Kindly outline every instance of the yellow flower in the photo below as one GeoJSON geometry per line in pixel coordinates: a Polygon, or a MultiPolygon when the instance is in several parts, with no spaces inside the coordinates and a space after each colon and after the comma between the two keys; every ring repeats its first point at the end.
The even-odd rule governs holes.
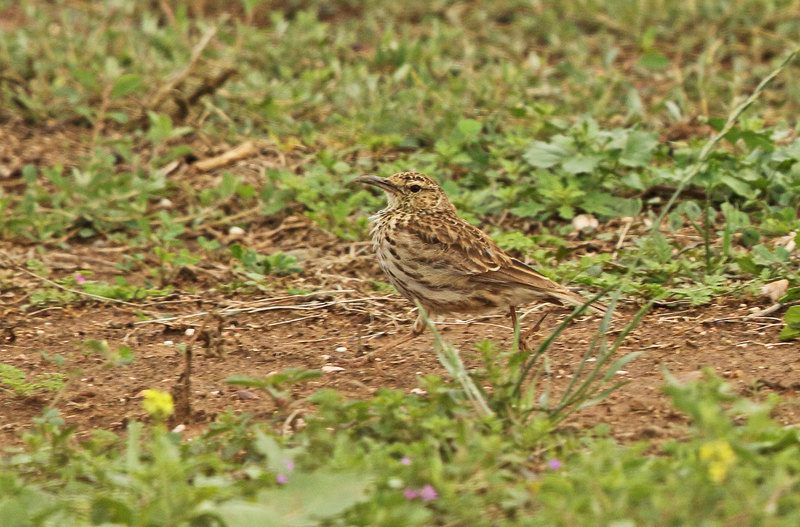
{"type": "Polygon", "coordinates": [[[736,456],[732,448],[726,440],[720,439],[703,445],[700,449],[699,455],[701,460],[708,462],[708,473],[711,480],[716,483],[721,483],[725,478],[730,467],[735,461],[736,456]]]}
{"type": "Polygon", "coordinates": [[[142,404],[145,411],[152,417],[158,419],[164,419],[170,416],[174,410],[174,404],[171,394],[163,391],[149,389],[142,392],[144,399],[142,404]]]}

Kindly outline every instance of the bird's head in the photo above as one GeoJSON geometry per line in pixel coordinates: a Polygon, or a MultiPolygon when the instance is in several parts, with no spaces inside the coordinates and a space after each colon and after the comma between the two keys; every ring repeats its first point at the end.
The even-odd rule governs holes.
{"type": "Polygon", "coordinates": [[[453,206],[440,186],[429,176],[415,172],[400,172],[386,178],[375,176],[361,176],[354,181],[379,187],[386,193],[388,201],[388,209],[396,209],[415,213],[454,211],[453,206]]]}

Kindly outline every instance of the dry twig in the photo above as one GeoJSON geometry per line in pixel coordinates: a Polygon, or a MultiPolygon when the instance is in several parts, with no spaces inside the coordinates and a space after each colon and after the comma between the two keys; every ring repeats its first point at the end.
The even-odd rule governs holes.
{"type": "Polygon", "coordinates": [[[256,145],[253,141],[246,141],[238,146],[223,153],[217,156],[195,162],[194,166],[203,172],[207,172],[245,158],[252,156],[258,152],[256,145]]]}

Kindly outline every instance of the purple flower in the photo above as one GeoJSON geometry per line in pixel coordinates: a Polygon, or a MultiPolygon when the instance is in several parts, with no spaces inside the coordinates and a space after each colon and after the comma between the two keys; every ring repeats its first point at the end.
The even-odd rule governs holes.
{"type": "Polygon", "coordinates": [[[284,474],[278,474],[276,477],[276,479],[277,483],[282,484],[286,484],[288,481],[288,477],[284,474]]]}
{"type": "Polygon", "coordinates": [[[284,460],[288,471],[291,472],[294,470],[294,462],[291,460],[287,459],[285,460],[284,460]]]}
{"type": "Polygon", "coordinates": [[[406,487],[403,492],[404,497],[408,500],[411,500],[416,499],[420,495],[419,491],[417,491],[409,487],[406,487]]]}
{"type": "Polygon", "coordinates": [[[560,469],[563,465],[561,461],[555,458],[553,458],[547,462],[547,467],[551,470],[555,470],[553,471],[560,469]]]}
{"type": "Polygon", "coordinates": [[[400,460],[401,465],[410,466],[411,464],[411,460],[407,455],[400,460]]]}
{"type": "Polygon", "coordinates": [[[74,276],[75,278],[76,283],[81,284],[83,284],[86,280],[80,272],[76,272],[74,276]]]}
{"type": "Polygon", "coordinates": [[[419,492],[418,494],[421,499],[426,502],[438,498],[438,494],[434,488],[430,484],[426,484],[419,492]]]}

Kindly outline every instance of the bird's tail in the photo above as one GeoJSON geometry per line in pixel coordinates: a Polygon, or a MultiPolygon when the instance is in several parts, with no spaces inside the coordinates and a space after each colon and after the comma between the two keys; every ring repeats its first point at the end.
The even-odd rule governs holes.
{"type": "MultiPolygon", "coordinates": [[[[555,303],[562,303],[571,304],[579,306],[588,302],[588,299],[581,295],[572,291],[566,287],[551,280],[520,260],[512,259],[512,273],[516,272],[521,284],[537,289],[554,300],[555,303]]],[[[608,305],[594,300],[588,307],[593,311],[600,314],[605,314],[608,310],[608,305]]]]}
{"type": "MultiPolygon", "coordinates": [[[[558,289],[554,289],[548,292],[550,295],[560,303],[565,303],[580,306],[587,303],[590,300],[583,296],[570,290],[564,286],[560,286],[558,289]]],[[[605,314],[608,310],[608,305],[599,301],[595,301],[588,305],[588,308],[599,314],[605,314]]]]}

